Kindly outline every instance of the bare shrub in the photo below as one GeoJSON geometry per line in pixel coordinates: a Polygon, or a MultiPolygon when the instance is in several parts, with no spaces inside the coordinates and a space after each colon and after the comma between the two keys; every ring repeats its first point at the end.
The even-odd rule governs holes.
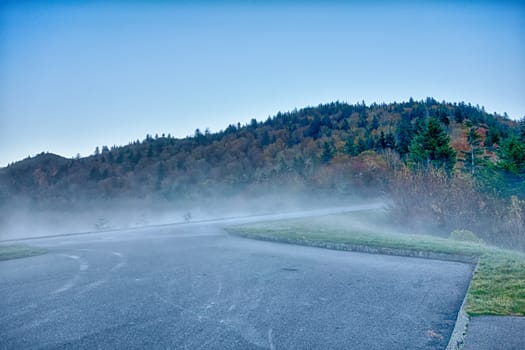
{"type": "Polygon", "coordinates": [[[445,237],[447,232],[460,229],[477,232],[480,238],[489,243],[516,249],[525,250],[525,202],[514,196],[508,201],[489,196],[477,190],[471,177],[467,175],[449,175],[444,171],[430,167],[423,169],[413,170],[406,168],[398,170],[390,184],[390,192],[392,196],[392,202],[390,213],[393,219],[399,224],[413,232],[426,232],[440,235],[445,237]]]}
{"type": "Polygon", "coordinates": [[[501,216],[500,225],[502,231],[498,233],[503,235],[505,245],[511,248],[517,248],[521,250],[525,250],[525,200],[519,200],[517,196],[511,196],[510,202],[505,213],[501,216]]]}

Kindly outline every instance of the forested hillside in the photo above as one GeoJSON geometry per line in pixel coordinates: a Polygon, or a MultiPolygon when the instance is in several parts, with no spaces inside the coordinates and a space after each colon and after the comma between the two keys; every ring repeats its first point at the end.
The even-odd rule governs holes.
{"type": "Polygon", "coordinates": [[[422,221],[446,232],[455,229],[469,228],[488,241],[525,245],[525,120],[516,122],[505,116],[486,113],[483,108],[463,103],[445,103],[429,98],[424,101],[412,101],[388,104],[354,105],[337,102],[278,114],[263,121],[253,120],[246,125],[234,124],[217,133],[197,129],[192,137],[177,139],[167,134],[148,136],[124,146],[97,147],[92,156],[70,159],[46,153],[14,163],[0,170],[0,194],[5,205],[20,198],[49,205],[69,206],[87,198],[105,200],[120,198],[158,198],[163,200],[202,199],[240,194],[253,196],[270,191],[293,193],[333,193],[339,195],[382,195],[392,199],[392,215],[402,221],[412,217],[414,230],[422,221]]]}

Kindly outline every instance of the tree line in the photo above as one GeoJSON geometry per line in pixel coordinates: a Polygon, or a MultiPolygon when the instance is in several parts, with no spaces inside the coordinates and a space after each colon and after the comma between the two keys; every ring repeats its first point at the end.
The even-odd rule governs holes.
{"type": "Polygon", "coordinates": [[[152,197],[170,200],[248,193],[256,197],[257,193],[285,188],[290,191],[330,191],[343,195],[349,194],[394,195],[395,200],[404,200],[396,209],[400,218],[417,216],[438,224],[441,229],[472,228],[487,240],[493,240],[501,225],[489,230],[481,225],[491,213],[522,210],[525,190],[525,120],[514,121],[505,116],[488,113],[481,107],[463,103],[448,103],[429,98],[421,101],[410,100],[402,103],[376,104],[334,102],[278,114],[263,121],[253,119],[247,124],[231,124],[215,134],[206,129],[196,129],[194,135],[179,140],[168,134],[148,135],[125,146],[97,147],[91,156],[68,159],[46,153],[13,164],[0,170],[0,197],[6,201],[13,196],[25,196],[37,201],[51,201],[68,205],[80,197],[106,199],[129,196],[139,198],[152,197]],[[426,213],[414,211],[420,197],[432,190],[448,193],[438,204],[429,197],[426,213]],[[474,202],[464,205],[465,215],[456,216],[445,213],[446,205],[452,208],[467,197],[474,202]],[[476,208],[477,215],[465,213],[468,208],[476,208]],[[445,188],[454,188],[454,195],[445,188]]]}

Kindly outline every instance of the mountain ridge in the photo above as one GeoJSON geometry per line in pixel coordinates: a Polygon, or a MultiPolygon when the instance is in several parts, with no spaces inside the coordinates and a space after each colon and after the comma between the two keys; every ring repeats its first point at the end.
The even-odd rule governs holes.
{"type": "MultiPolygon", "coordinates": [[[[64,176],[77,183],[87,185],[95,183],[113,181],[112,185],[118,185],[115,180],[155,174],[159,183],[149,185],[152,191],[160,190],[167,175],[180,178],[188,168],[195,168],[194,177],[220,178],[232,182],[247,182],[260,181],[260,177],[276,175],[272,170],[284,170],[289,166],[302,173],[312,166],[327,163],[333,160],[340,162],[359,155],[366,151],[380,152],[390,148],[404,158],[409,152],[408,146],[421,124],[429,118],[437,118],[446,128],[455,152],[466,152],[468,148],[465,129],[473,126],[480,135],[485,154],[493,158],[501,140],[518,131],[519,123],[495,114],[487,113],[481,108],[462,103],[455,104],[439,102],[429,98],[427,100],[365,106],[365,103],[353,105],[337,102],[277,114],[261,123],[253,119],[248,125],[230,124],[227,128],[216,133],[196,131],[194,136],[178,139],[165,135],[153,137],[149,135],[142,141],[131,142],[125,146],[108,148],[107,146],[97,147],[94,154],[83,158],[69,159],[50,153],[45,153],[11,164],[3,170],[4,176],[12,178],[11,184],[18,190],[42,187],[46,184],[58,184],[64,176]],[[206,166],[198,165],[204,159],[206,166]],[[32,184],[31,175],[38,185],[32,184]]],[[[455,167],[463,167],[461,153],[455,167]]]]}
{"type": "Polygon", "coordinates": [[[289,195],[310,194],[313,201],[320,196],[347,198],[354,196],[386,196],[392,199],[392,215],[402,221],[410,217],[416,230],[419,221],[434,224],[442,233],[455,229],[472,229],[488,241],[498,242],[498,232],[504,230],[514,238],[505,241],[525,248],[525,206],[525,120],[517,121],[485,112],[483,108],[463,103],[448,103],[428,98],[423,101],[370,105],[335,102],[278,114],[263,121],[252,120],[244,125],[236,123],[217,133],[197,129],[193,136],[179,139],[164,134],[152,136],[118,147],[99,146],[89,157],[68,159],[51,153],[43,153],[0,169],[0,204],[7,212],[14,202],[31,203],[38,208],[64,210],[82,206],[86,203],[141,202],[151,206],[156,203],[209,202],[237,196],[255,199],[271,193],[283,198],[289,195]]]}

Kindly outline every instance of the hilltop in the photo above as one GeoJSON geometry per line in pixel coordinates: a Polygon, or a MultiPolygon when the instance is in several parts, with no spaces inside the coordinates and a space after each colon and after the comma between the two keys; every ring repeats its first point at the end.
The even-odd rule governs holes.
{"type": "MultiPolygon", "coordinates": [[[[127,198],[172,201],[209,199],[242,194],[252,198],[264,193],[329,193],[340,196],[354,195],[395,196],[393,213],[401,216],[417,216],[422,220],[427,218],[441,228],[469,228],[481,230],[490,211],[506,218],[501,208],[512,210],[522,209],[525,190],[525,123],[511,120],[507,117],[488,113],[481,107],[463,103],[440,102],[428,97],[423,101],[383,104],[350,104],[337,102],[280,113],[263,121],[252,120],[247,125],[233,124],[217,133],[197,129],[192,137],[177,139],[168,134],[146,136],[144,140],[132,142],[125,146],[99,147],[89,157],[68,159],[47,152],[0,168],[0,195],[6,203],[13,198],[54,206],[71,206],[88,199],[111,200],[127,198]],[[422,202],[421,196],[436,191],[433,199],[426,198],[429,203],[422,202]],[[468,220],[458,217],[457,210],[476,218],[468,220]],[[396,203],[401,198],[404,204],[396,203]]],[[[479,233],[489,238],[497,228],[491,229],[491,233],[479,233]]],[[[518,221],[524,226],[521,215],[518,221]]]]}

